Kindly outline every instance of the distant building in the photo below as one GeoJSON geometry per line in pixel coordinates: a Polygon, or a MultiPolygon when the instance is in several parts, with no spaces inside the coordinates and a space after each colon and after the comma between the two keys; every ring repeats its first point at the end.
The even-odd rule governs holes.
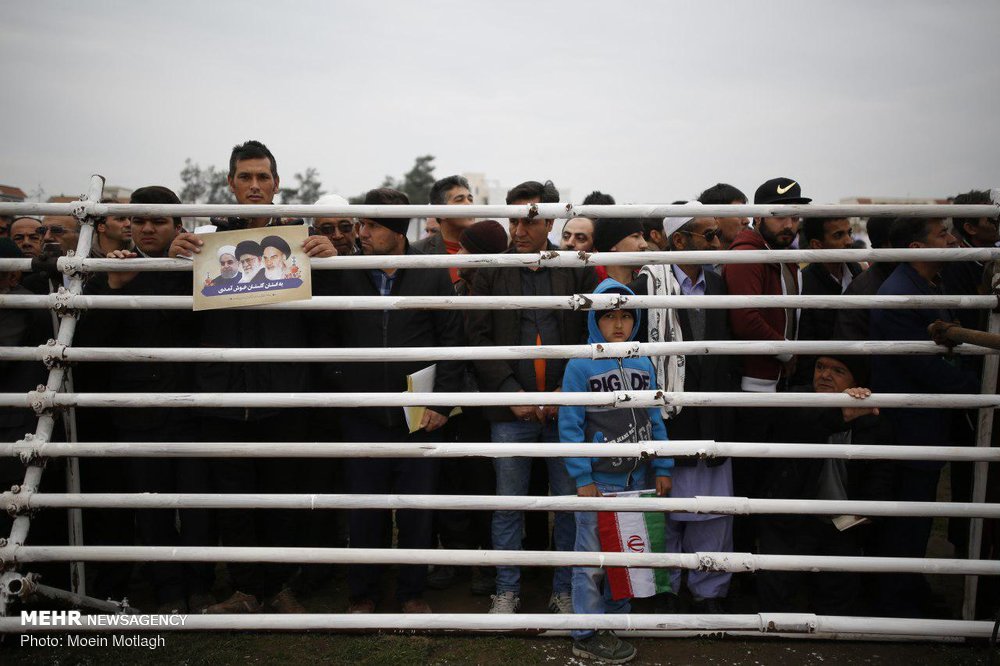
{"type": "Polygon", "coordinates": [[[0,185],[0,202],[18,203],[26,201],[27,196],[24,191],[17,187],[5,185],[0,185]]]}

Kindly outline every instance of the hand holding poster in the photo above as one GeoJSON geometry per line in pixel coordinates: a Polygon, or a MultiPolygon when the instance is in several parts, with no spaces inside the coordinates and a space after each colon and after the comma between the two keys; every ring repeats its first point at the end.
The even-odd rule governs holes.
{"type": "Polygon", "coordinates": [[[195,256],[193,270],[194,310],[239,307],[307,299],[311,299],[311,276],[309,259],[301,247],[309,234],[305,226],[276,226],[199,235],[204,242],[201,252],[195,256]]]}

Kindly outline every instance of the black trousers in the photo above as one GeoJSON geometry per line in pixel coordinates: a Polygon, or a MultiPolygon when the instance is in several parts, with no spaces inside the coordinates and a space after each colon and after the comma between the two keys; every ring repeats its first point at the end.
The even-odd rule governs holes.
{"type": "MultiPolygon", "coordinates": [[[[757,589],[761,612],[811,612],[822,615],[853,615],[857,606],[860,587],[860,575],[850,572],[812,572],[762,571],[758,573],[757,589]]],[[[856,531],[860,526],[841,532],[830,522],[811,516],[781,516],[763,515],[758,517],[758,535],[761,554],[861,556],[862,550],[856,531]]]]}
{"type": "MultiPolygon", "coordinates": [[[[888,517],[882,519],[874,526],[871,543],[872,555],[879,557],[925,557],[933,521],[931,517],[888,517]]],[[[924,602],[929,594],[929,586],[921,574],[877,574],[876,579],[877,594],[876,603],[876,614],[880,616],[899,617],[922,617],[924,602]]],[[[911,467],[896,463],[891,496],[892,501],[914,501],[931,502],[936,501],[938,484],[941,474],[940,469],[930,469],[911,467]]]]}
{"type": "MultiPolygon", "coordinates": [[[[775,442],[774,432],[780,416],[779,411],[773,408],[738,408],[736,412],[736,429],[739,441],[752,442],[775,442]]],[[[760,498],[763,489],[759,486],[764,466],[769,462],[765,459],[736,457],[732,459],[732,465],[734,496],[741,497],[760,498]]],[[[734,552],[756,552],[758,522],[751,516],[734,516],[733,529],[733,542],[734,552]]]]}
{"type": "MultiPolygon", "coordinates": [[[[136,512],[136,533],[140,544],[154,546],[213,546],[217,541],[213,511],[206,509],[188,509],[140,510],[136,512]]],[[[156,493],[207,493],[211,491],[211,485],[208,460],[199,458],[135,458],[127,460],[132,491],[156,493]]],[[[197,562],[156,562],[147,564],[158,602],[163,603],[183,599],[192,594],[209,592],[213,582],[213,567],[211,563],[197,562]]],[[[178,419],[160,428],[148,431],[117,430],[117,441],[191,441],[198,430],[189,415],[178,414],[178,419]]]]}
{"type": "MultiPolygon", "coordinates": [[[[345,460],[346,489],[353,494],[433,494],[437,486],[438,460],[419,458],[393,459],[389,458],[350,458],[345,460]]],[[[389,548],[392,541],[392,527],[391,512],[384,510],[350,510],[349,515],[350,543],[351,548],[389,548]]],[[[407,441],[415,444],[439,440],[440,434],[418,432],[408,436],[403,428],[391,429],[369,421],[348,417],[343,420],[342,431],[345,441],[362,442],[407,441]]],[[[432,548],[433,510],[396,510],[395,520],[399,548],[423,549],[432,548]]],[[[380,583],[383,566],[354,564],[349,567],[349,592],[352,603],[365,599],[377,601],[380,596],[380,583]]],[[[423,596],[427,565],[401,565],[398,570],[396,596],[400,603],[423,596]]]]}
{"type": "MultiPolygon", "coordinates": [[[[211,481],[214,491],[220,493],[274,494],[303,492],[303,479],[309,463],[301,459],[263,458],[231,458],[210,460],[211,481]]],[[[220,539],[224,546],[247,547],[301,546],[308,541],[306,512],[301,510],[259,509],[226,509],[216,513],[220,539]]],[[[283,410],[280,414],[255,421],[240,421],[210,416],[203,417],[201,438],[207,441],[239,441],[274,442],[277,448],[284,441],[303,441],[305,417],[296,410],[283,410]]],[[[229,562],[227,567],[234,589],[263,598],[279,592],[291,579],[295,569],[292,565],[281,563],[253,563],[229,562]]]]}
{"type": "MultiPolygon", "coordinates": [[[[451,511],[435,511],[434,516],[435,531],[444,549],[491,549],[492,511],[455,510],[451,511]]],[[[491,459],[479,457],[447,458],[441,460],[437,493],[457,495],[495,495],[495,472],[491,459]]],[[[451,418],[442,430],[442,440],[456,442],[490,442],[490,425],[478,408],[467,408],[463,413],[451,418]]]]}

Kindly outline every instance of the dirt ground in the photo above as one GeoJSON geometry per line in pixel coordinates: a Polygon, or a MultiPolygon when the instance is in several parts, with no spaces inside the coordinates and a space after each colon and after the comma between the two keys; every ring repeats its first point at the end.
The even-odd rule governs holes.
{"type": "MultiPolygon", "coordinates": [[[[180,665],[341,664],[406,666],[411,664],[546,665],[594,663],[573,657],[570,639],[504,634],[469,635],[380,633],[376,634],[245,632],[194,633],[163,633],[165,645],[156,649],[111,647],[21,647],[17,635],[6,636],[0,647],[0,665],[61,665],[175,664],[180,665]]],[[[679,638],[633,639],[638,649],[637,665],[707,664],[718,665],[821,664],[951,665],[1000,663],[1000,653],[992,654],[986,642],[956,643],[897,643],[712,637],[695,639],[679,638]]],[[[301,583],[298,596],[310,612],[343,613],[347,604],[345,570],[333,569],[320,583],[301,583]]],[[[490,597],[471,595],[467,575],[446,591],[429,590],[425,598],[436,612],[488,612],[490,597]]],[[[929,617],[959,619],[964,584],[962,576],[927,576],[932,592],[929,617]]],[[[543,568],[524,568],[522,612],[545,613],[552,570],[543,568]]],[[[954,550],[946,538],[946,522],[938,519],[928,547],[929,557],[955,557],[954,550]]],[[[152,597],[141,564],[133,573],[131,603],[138,608],[148,608],[152,597]]],[[[757,613],[752,596],[733,593],[730,599],[730,612],[757,613]]],[[[392,576],[390,571],[378,612],[400,612],[392,596],[392,576]]],[[[653,612],[650,600],[638,600],[632,605],[635,613],[653,612]]],[[[944,501],[951,496],[946,473],[938,495],[944,501]]],[[[226,594],[224,570],[220,568],[219,598],[226,594]]]]}

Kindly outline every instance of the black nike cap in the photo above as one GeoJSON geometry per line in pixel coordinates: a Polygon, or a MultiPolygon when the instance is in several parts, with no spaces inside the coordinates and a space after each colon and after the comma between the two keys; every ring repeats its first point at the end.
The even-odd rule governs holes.
{"type": "Polygon", "coordinates": [[[767,181],[757,188],[754,197],[754,204],[809,204],[813,199],[801,196],[801,186],[795,181],[789,178],[779,177],[767,181]]]}

